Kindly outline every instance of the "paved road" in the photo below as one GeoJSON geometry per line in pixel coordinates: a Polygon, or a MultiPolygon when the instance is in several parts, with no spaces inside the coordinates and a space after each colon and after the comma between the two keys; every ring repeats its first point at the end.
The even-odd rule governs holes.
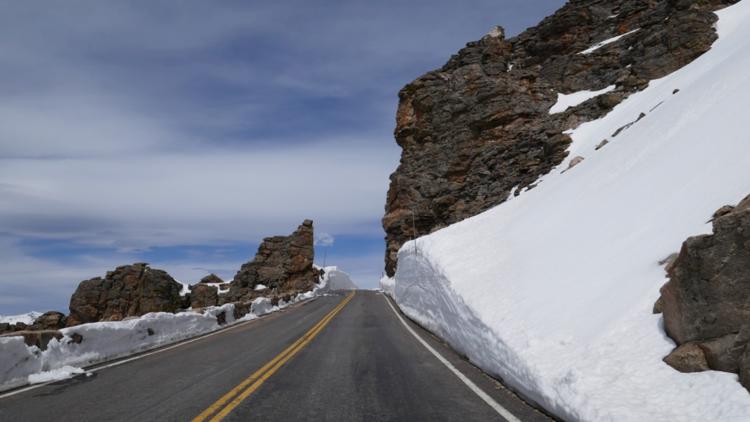
{"type": "MultiPolygon", "coordinates": [[[[386,421],[488,421],[504,419],[419,342],[402,324],[381,293],[358,291],[351,299],[342,294],[323,297],[200,340],[85,376],[49,385],[0,400],[0,421],[190,421],[202,414],[205,420],[221,418],[226,421],[386,421]]],[[[420,337],[497,403],[522,421],[547,421],[551,420],[529,406],[462,359],[427,333],[410,323],[420,337]]]]}

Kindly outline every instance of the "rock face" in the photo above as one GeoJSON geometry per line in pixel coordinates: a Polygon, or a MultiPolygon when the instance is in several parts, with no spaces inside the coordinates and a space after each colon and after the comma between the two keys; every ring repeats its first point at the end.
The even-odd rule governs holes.
{"type": "Polygon", "coordinates": [[[121,320],[127,317],[138,316],[151,312],[175,312],[183,306],[180,292],[183,287],[164,271],[150,268],[145,262],[136,264],[118,267],[113,271],[108,272],[105,278],[98,277],[81,282],[71,298],[70,305],[70,314],[67,320],[67,326],[72,326],[84,323],[106,320],[121,320]]]}
{"type": "Polygon", "coordinates": [[[478,41],[469,43],[442,67],[415,80],[400,91],[395,137],[402,150],[400,165],[392,175],[383,219],[387,248],[385,262],[388,275],[394,275],[398,248],[408,239],[425,234],[479,213],[505,201],[514,188],[531,188],[537,179],[563,162],[570,139],[563,131],[603,115],[629,95],[647,86],[649,80],[662,77],[680,68],[708,50],[717,37],[713,25],[717,19],[712,11],[739,0],[575,0],[568,3],[553,15],[514,38],[505,39],[502,29],[497,29],[478,41]],[[600,90],[612,85],[617,88],[558,114],[548,114],[559,93],[600,90]],[[598,43],[623,34],[629,34],[586,54],[580,54],[598,43]]]}
{"type": "Polygon", "coordinates": [[[190,297],[192,309],[202,308],[210,306],[217,306],[219,298],[217,288],[213,286],[207,285],[202,282],[191,288],[190,297]]]}
{"type": "Polygon", "coordinates": [[[735,372],[748,367],[749,362],[744,357],[750,348],[746,346],[750,341],[750,196],[735,207],[723,207],[715,214],[713,222],[713,234],[693,237],[685,241],[677,258],[669,267],[669,281],[661,288],[664,325],[668,335],[680,345],[694,343],[703,350],[709,368],[722,371],[735,372]]]}
{"type": "Polygon", "coordinates": [[[253,289],[259,284],[264,284],[268,289],[262,295],[280,295],[311,290],[318,281],[319,273],[313,268],[314,250],[313,221],[305,220],[291,236],[277,236],[264,239],[252,261],[244,264],[231,282],[229,291],[221,299],[222,303],[251,300],[260,294],[253,289]]]}

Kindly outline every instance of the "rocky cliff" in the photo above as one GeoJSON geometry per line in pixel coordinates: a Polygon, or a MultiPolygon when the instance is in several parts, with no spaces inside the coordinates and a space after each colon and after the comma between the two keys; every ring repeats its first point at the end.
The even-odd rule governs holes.
{"type": "Polygon", "coordinates": [[[230,285],[229,291],[219,299],[224,303],[250,300],[261,295],[266,296],[270,295],[277,296],[293,294],[311,290],[318,281],[319,273],[313,266],[314,250],[313,221],[305,220],[292,235],[265,238],[259,247],[253,260],[242,265],[230,285]],[[262,292],[254,290],[261,284],[267,287],[262,292]]]}
{"type": "Polygon", "coordinates": [[[408,239],[425,234],[479,213],[503,202],[513,193],[532,186],[541,177],[563,161],[570,140],[564,131],[605,114],[630,94],[647,87],[649,80],[662,77],[682,67],[709,49],[716,38],[713,11],[739,0],[572,0],[553,15],[514,38],[506,39],[501,28],[496,28],[480,40],[469,44],[450,59],[446,65],[415,80],[400,91],[395,137],[402,150],[400,165],[392,175],[383,220],[387,247],[385,261],[387,275],[394,275],[398,248],[408,239]],[[549,113],[559,94],[601,90],[611,86],[612,90],[559,113],[549,113]]]}

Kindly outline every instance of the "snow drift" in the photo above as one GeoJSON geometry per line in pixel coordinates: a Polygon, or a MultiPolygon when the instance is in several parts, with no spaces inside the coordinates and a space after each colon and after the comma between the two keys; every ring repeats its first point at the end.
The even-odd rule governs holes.
{"type": "Polygon", "coordinates": [[[677,250],[687,237],[711,231],[706,222],[720,205],[735,203],[750,193],[750,146],[745,123],[750,87],[750,2],[744,1],[719,12],[718,40],[710,51],[687,66],[628,98],[602,119],[582,125],[570,133],[573,139],[568,159],[543,178],[538,186],[484,213],[404,245],[399,252],[395,286],[387,279],[380,281],[385,291],[391,290],[403,312],[442,337],[483,369],[504,379],[518,391],[564,419],[589,421],[700,420],[748,421],[750,397],[733,374],[717,372],[682,374],[661,362],[675,345],[664,333],[660,316],[650,311],[666,278],[659,261],[677,250]],[[561,174],[575,156],[586,158],[578,166],[561,174]],[[613,136],[616,131],[637,119],[642,112],[647,116],[613,136]],[[594,149],[604,138],[610,141],[603,149],[594,149]]]}

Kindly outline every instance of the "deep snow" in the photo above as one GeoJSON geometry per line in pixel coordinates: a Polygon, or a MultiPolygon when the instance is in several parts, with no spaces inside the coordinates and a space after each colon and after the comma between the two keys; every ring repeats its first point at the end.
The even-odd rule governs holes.
{"type": "MultiPolygon", "coordinates": [[[[708,53],[672,75],[651,83],[649,88],[628,98],[605,117],[573,130],[569,158],[541,180],[540,185],[486,212],[416,240],[406,243],[400,251],[394,290],[395,299],[405,313],[439,335],[481,367],[503,379],[526,396],[566,420],[601,421],[746,421],[750,419],[750,395],[737,381],[737,375],[719,372],[681,374],[661,361],[675,345],[663,332],[661,316],[650,313],[666,275],[658,261],[677,251],[688,236],[710,232],[709,218],[719,206],[735,203],[750,193],[750,145],[746,123],[750,90],[750,2],[744,1],[719,12],[719,39],[708,53]],[[648,115],[614,138],[613,132],[636,119],[642,112],[648,115]],[[571,158],[585,156],[584,162],[562,174],[571,158]],[[611,142],[597,152],[594,147],[605,138],[611,142]]],[[[388,278],[380,281],[385,291],[391,288],[388,278]]]]}
{"type": "Polygon", "coordinates": [[[349,274],[340,270],[335,266],[330,266],[323,268],[324,272],[321,282],[321,291],[342,290],[351,290],[358,289],[358,287],[351,279],[349,274]]]}

